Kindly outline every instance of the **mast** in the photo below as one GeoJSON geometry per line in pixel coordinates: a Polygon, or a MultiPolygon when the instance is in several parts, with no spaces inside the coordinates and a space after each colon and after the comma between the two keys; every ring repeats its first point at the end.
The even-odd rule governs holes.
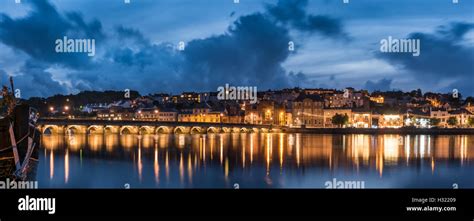
{"type": "Polygon", "coordinates": [[[15,91],[14,87],[13,78],[11,75],[9,79],[10,80],[10,84],[11,88],[12,92],[11,90],[12,97],[12,101],[15,103],[16,103],[15,100],[16,99],[15,95],[15,91]]]}

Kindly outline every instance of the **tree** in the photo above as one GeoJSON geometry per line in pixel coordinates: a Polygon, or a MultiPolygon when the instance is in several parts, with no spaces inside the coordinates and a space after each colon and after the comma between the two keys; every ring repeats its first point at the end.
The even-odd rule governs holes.
{"type": "Polygon", "coordinates": [[[469,117],[467,121],[467,124],[471,127],[473,127],[474,125],[474,117],[469,117]]]}
{"type": "Polygon", "coordinates": [[[456,117],[449,117],[447,121],[448,125],[453,126],[457,125],[458,123],[458,121],[456,117]]]}
{"type": "Polygon", "coordinates": [[[430,126],[438,126],[440,124],[441,120],[437,118],[431,118],[429,121],[430,126]]]}
{"type": "Polygon", "coordinates": [[[417,126],[417,122],[415,117],[411,117],[406,119],[410,119],[409,120],[410,123],[406,126],[417,126]]]}
{"type": "Polygon", "coordinates": [[[342,115],[344,114],[335,114],[332,118],[332,124],[337,125],[339,126],[337,127],[342,127],[344,125],[348,123],[349,119],[348,115],[346,114],[342,115]]]}

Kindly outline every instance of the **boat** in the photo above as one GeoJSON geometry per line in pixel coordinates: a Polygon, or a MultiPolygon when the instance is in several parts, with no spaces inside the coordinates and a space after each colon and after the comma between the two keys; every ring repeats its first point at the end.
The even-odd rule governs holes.
{"type": "Polygon", "coordinates": [[[13,80],[10,77],[11,91],[4,85],[1,94],[1,103],[3,107],[0,113],[0,181],[8,180],[23,181],[32,181],[36,179],[36,171],[38,163],[38,158],[40,142],[40,133],[36,126],[36,122],[38,118],[38,111],[26,104],[22,104],[16,101],[14,94],[13,80]]]}

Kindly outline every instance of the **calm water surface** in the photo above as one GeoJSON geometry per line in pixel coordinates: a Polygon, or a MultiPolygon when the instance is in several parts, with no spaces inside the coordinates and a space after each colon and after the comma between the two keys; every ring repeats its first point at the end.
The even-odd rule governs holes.
{"type": "Polygon", "coordinates": [[[40,188],[124,188],[127,184],[132,188],[233,188],[237,183],[240,188],[325,188],[326,181],[364,181],[365,188],[452,188],[456,183],[459,188],[474,188],[474,136],[470,135],[442,136],[416,135],[327,135],[272,133],[222,133],[224,134],[188,135],[162,134],[158,135],[74,135],[70,136],[56,135],[43,135],[37,176],[40,188]]]}

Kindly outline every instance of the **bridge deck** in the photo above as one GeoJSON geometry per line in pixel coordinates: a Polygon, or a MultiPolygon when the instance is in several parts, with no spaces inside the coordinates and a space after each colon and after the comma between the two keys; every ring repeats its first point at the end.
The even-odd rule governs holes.
{"type": "Polygon", "coordinates": [[[131,120],[109,120],[87,119],[60,119],[40,118],[37,123],[39,125],[55,125],[59,126],[74,125],[88,126],[92,125],[109,126],[157,126],[184,126],[215,127],[235,127],[258,128],[270,128],[275,129],[286,128],[285,126],[273,125],[250,124],[238,123],[219,123],[197,122],[177,122],[155,121],[131,120]]]}

